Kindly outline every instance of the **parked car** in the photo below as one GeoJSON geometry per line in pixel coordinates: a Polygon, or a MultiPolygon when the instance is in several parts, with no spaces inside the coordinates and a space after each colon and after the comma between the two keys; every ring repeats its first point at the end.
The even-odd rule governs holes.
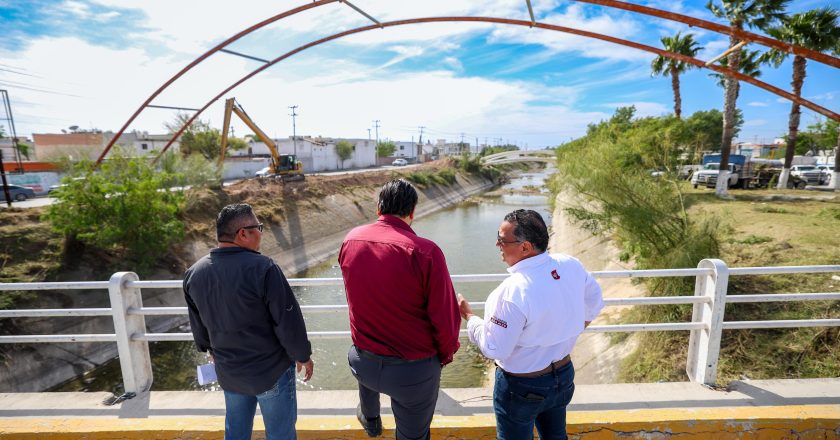
{"type": "Polygon", "coordinates": [[[683,165],[680,169],[678,174],[679,178],[686,180],[690,180],[696,172],[703,169],[703,165],[697,164],[693,164],[691,165],[683,165]]]}
{"type": "MultiPolygon", "coordinates": [[[[53,195],[56,191],[60,189],[69,186],[65,183],[61,183],[61,184],[52,185],[50,186],[48,191],[48,195],[53,195]]],[[[80,181],[86,179],[83,177],[75,177],[71,179],[74,181],[80,181]]]]}
{"type": "Polygon", "coordinates": [[[817,169],[822,173],[821,180],[823,185],[828,185],[831,181],[833,173],[834,167],[833,165],[825,164],[820,164],[816,165],[817,169]]]}
{"type": "MultiPolygon", "coordinates": [[[[8,185],[9,194],[12,199],[16,201],[24,201],[30,198],[34,198],[36,195],[34,191],[30,188],[24,187],[17,185],[8,185]]],[[[0,187],[0,200],[6,201],[5,192],[0,187]]]]}
{"type": "Polygon", "coordinates": [[[270,167],[264,167],[255,173],[255,176],[258,177],[266,177],[270,171],[270,167]]]}
{"type": "Polygon", "coordinates": [[[801,178],[806,180],[808,184],[813,185],[817,185],[822,184],[824,179],[821,171],[817,169],[817,167],[813,165],[793,165],[790,170],[790,174],[801,178]]]}
{"type": "Polygon", "coordinates": [[[404,166],[408,165],[408,164],[407,160],[400,158],[397,159],[392,162],[393,167],[394,166],[404,166]]]}

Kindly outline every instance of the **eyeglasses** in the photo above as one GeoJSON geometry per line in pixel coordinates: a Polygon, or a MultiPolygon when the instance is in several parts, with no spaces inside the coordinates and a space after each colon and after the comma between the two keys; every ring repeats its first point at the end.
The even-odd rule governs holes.
{"type": "Polygon", "coordinates": [[[261,232],[263,231],[263,224],[261,223],[257,223],[259,224],[250,225],[245,227],[239,228],[242,229],[256,229],[261,232]]]}
{"type": "Polygon", "coordinates": [[[524,241],[518,240],[506,241],[502,239],[502,238],[497,232],[497,236],[496,245],[501,246],[514,243],[520,243],[524,241]]]}

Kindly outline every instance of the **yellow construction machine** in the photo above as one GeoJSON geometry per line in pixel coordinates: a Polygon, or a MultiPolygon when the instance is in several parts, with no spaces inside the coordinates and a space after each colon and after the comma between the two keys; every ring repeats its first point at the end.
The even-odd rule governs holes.
{"type": "Polygon", "coordinates": [[[271,162],[269,166],[269,171],[265,178],[272,178],[277,181],[285,183],[291,181],[303,180],[305,179],[302,163],[298,161],[295,155],[280,154],[278,147],[273,140],[260,129],[247,114],[241,106],[236,102],[235,98],[228,98],[225,104],[224,122],[221,140],[221,149],[219,159],[219,167],[221,168],[223,162],[228,141],[228,134],[230,126],[231,114],[236,114],[256,135],[269,149],[271,154],[271,162]]]}

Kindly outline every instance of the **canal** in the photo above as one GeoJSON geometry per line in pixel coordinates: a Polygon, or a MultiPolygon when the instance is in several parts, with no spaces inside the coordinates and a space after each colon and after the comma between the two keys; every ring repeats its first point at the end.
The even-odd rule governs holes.
{"type": "MultiPolygon", "coordinates": [[[[544,181],[553,169],[523,173],[513,177],[509,183],[491,193],[477,196],[467,201],[416,220],[412,226],[417,234],[435,241],[444,250],[450,274],[505,273],[506,268],[495,245],[497,229],[505,214],[515,209],[525,208],[537,210],[543,215],[547,223],[551,221],[544,181]]],[[[218,390],[218,385],[199,386],[196,380],[196,365],[204,362],[204,355],[196,351],[192,342],[158,342],[151,344],[154,381],[153,390],[218,390]]],[[[351,342],[349,337],[340,339],[313,341],[314,376],[308,384],[298,383],[299,389],[355,389],[356,383],[349,371],[346,354],[351,342]]],[[[487,363],[466,338],[462,338],[461,346],[452,363],[443,369],[442,387],[479,387],[485,383],[487,363]]],[[[119,362],[114,360],[86,375],[60,386],[52,391],[121,391],[121,379],[119,362]]],[[[318,286],[314,287],[294,287],[295,292],[301,305],[346,304],[343,286],[318,286]]],[[[308,331],[326,331],[349,330],[347,312],[305,313],[308,331]]],[[[485,283],[455,283],[455,290],[471,301],[483,301],[498,282],[485,283]]],[[[294,276],[295,278],[342,277],[334,255],[330,260],[294,276]]],[[[188,332],[186,325],[171,331],[188,332]]]]}

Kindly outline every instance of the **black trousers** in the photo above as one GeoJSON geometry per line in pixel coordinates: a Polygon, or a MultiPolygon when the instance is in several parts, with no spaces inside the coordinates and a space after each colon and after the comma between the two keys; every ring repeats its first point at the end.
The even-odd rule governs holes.
{"type": "Polygon", "coordinates": [[[415,361],[407,361],[394,357],[380,356],[360,350],[351,345],[348,355],[351,371],[359,384],[359,393],[362,412],[365,417],[372,418],[380,416],[380,392],[391,397],[391,406],[396,422],[396,440],[421,440],[430,438],[430,426],[434,412],[440,385],[441,366],[437,356],[415,361]]]}

